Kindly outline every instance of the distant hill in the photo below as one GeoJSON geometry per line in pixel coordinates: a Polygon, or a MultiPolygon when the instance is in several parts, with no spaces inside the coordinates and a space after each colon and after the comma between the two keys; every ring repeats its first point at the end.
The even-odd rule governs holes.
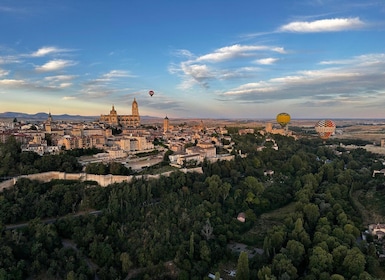
{"type": "MultiPolygon", "coordinates": [[[[0,113],[0,119],[12,119],[16,118],[19,121],[44,121],[48,119],[48,114],[43,112],[41,112],[34,114],[30,114],[19,112],[3,112],[5,113],[0,113]]],[[[93,121],[98,120],[100,116],[89,116],[73,115],[63,114],[61,115],[52,115],[53,120],[56,121],[93,121]]],[[[161,118],[149,116],[141,116],[142,121],[143,120],[161,120],[161,118]]]]}
{"type": "MultiPolygon", "coordinates": [[[[11,118],[12,119],[17,118],[17,120],[22,121],[20,120],[27,121],[43,121],[48,119],[48,114],[46,113],[41,112],[34,114],[30,114],[18,112],[3,112],[5,113],[0,113],[0,118],[3,119],[7,119],[11,118]]],[[[52,118],[57,121],[60,120],[66,120],[68,121],[73,120],[73,121],[77,120],[81,120],[88,121],[95,120],[99,118],[99,116],[87,116],[73,115],[63,114],[61,115],[52,115],[52,118]]]]}

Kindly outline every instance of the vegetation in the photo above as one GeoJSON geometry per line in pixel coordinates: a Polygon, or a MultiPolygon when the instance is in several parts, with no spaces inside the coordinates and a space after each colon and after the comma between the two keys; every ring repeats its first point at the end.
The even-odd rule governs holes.
{"type": "Polygon", "coordinates": [[[50,171],[60,171],[70,173],[80,172],[82,168],[75,156],[66,153],[62,153],[58,155],[48,155],[40,156],[33,152],[21,152],[21,144],[16,142],[15,138],[11,137],[6,140],[6,143],[0,143],[0,178],[5,177],[11,177],[26,174],[31,174],[50,171]]]}
{"type": "MultiPolygon", "coordinates": [[[[235,149],[247,153],[247,157],[236,156],[233,161],[202,162],[203,174],[175,172],[157,179],[147,180],[143,177],[103,188],[91,182],[54,180],[48,183],[20,179],[13,188],[5,190],[0,194],[0,279],[93,279],[95,273],[102,279],[203,279],[211,272],[223,278],[227,269],[238,269],[236,279],[373,279],[382,277],[382,264],[378,261],[375,244],[360,239],[365,208],[355,200],[370,191],[379,196],[384,196],[382,178],[372,178],[372,171],[379,167],[377,156],[360,149],[348,151],[326,146],[317,139],[299,139],[274,135],[279,150],[272,149],[259,134],[233,135],[235,149]],[[246,244],[245,250],[231,251],[228,244],[246,244]],[[24,227],[12,228],[9,224],[28,222],[24,227]],[[238,221],[237,216],[241,212],[246,214],[245,222],[238,221]],[[266,175],[265,170],[273,170],[274,174],[266,175]],[[266,148],[257,150],[263,144],[266,148]]],[[[43,161],[31,154],[22,154],[13,141],[0,145],[0,169],[3,177],[21,173],[22,167],[43,161]]],[[[60,166],[65,163],[55,157],[60,166]]],[[[67,166],[72,166],[71,157],[67,166]]],[[[229,128],[229,132],[237,131],[229,128]]]]}

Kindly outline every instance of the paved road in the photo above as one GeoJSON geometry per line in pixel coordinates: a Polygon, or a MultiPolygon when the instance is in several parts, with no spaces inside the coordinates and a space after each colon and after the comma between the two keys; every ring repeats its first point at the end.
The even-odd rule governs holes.
{"type": "MultiPolygon", "coordinates": [[[[20,228],[27,227],[29,223],[30,222],[23,222],[25,223],[21,223],[5,225],[5,229],[8,230],[18,229],[20,228]]],[[[80,216],[88,214],[94,215],[98,215],[103,211],[99,210],[95,210],[97,211],[81,212],[77,213],[71,216],[74,217],[80,216]]],[[[41,220],[42,223],[47,224],[51,224],[62,218],[68,217],[68,215],[65,215],[67,216],[63,216],[54,218],[49,218],[41,220]]]]}

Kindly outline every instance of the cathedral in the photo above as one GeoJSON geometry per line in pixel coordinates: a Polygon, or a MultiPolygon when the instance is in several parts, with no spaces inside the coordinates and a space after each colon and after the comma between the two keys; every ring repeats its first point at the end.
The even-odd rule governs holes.
{"type": "Polygon", "coordinates": [[[100,123],[101,122],[108,124],[112,126],[117,126],[119,125],[125,127],[135,127],[140,125],[140,118],[138,109],[138,105],[135,99],[134,97],[134,100],[132,104],[132,115],[118,115],[116,110],[115,109],[113,105],[111,111],[110,109],[110,114],[106,115],[101,115],[100,119],[100,123]]]}

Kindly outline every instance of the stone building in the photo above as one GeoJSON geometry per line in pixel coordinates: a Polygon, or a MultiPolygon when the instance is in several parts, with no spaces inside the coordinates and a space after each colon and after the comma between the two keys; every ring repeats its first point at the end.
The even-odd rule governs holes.
{"type": "Polygon", "coordinates": [[[140,118],[138,108],[138,104],[135,98],[132,104],[132,114],[130,115],[118,115],[113,105],[109,114],[107,115],[101,115],[99,121],[108,124],[112,126],[133,127],[136,127],[140,125],[140,118]]]}

